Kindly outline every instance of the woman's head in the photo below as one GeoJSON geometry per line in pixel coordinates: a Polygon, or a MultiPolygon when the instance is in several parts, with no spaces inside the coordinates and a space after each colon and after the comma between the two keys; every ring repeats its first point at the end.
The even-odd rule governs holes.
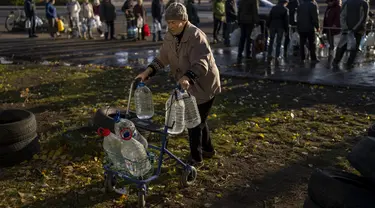
{"type": "Polygon", "coordinates": [[[93,3],[95,5],[100,5],[100,0],[94,0],[93,3]]]}
{"type": "Polygon", "coordinates": [[[341,5],[341,0],[328,0],[326,1],[328,5],[328,6],[341,5]]]}
{"type": "Polygon", "coordinates": [[[137,2],[140,6],[141,5],[143,4],[143,0],[137,0],[137,2]]]}
{"type": "Polygon", "coordinates": [[[181,33],[183,30],[185,26],[188,21],[188,17],[186,8],[183,4],[179,3],[173,3],[166,9],[165,14],[165,20],[167,21],[168,25],[168,29],[173,35],[177,35],[181,33]]]}
{"type": "Polygon", "coordinates": [[[55,0],[49,0],[49,3],[54,4],[55,4],[55,0]]]}

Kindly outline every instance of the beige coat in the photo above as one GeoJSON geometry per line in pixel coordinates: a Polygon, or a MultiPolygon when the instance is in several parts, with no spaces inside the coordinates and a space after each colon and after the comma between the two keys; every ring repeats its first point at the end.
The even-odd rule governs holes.
{"type": "Polygon", "coordinates": [[[93,8],[93,7],[91,3],[85,4],[87,3],[82,3],[81,7],[82,9],[82,16],[85,18],[90,19],[94,17],[93,8]]]}
{"type": "Polygon", "coordinates": [[[157,70],[165,67],[169,65],[171,70],[171,74],[177,82],[182,77],[190,70],[196,76],[193,80],[194,85],[190,85],[189,92],[197,99],[197,103],[200,104],[207,102],[217,94],[221,92],[220,78],[219,71],[216,65],[215,60],[206,36],[202,31],[189,22],[188,22],[185,28],[179,47],[178,46],[178,41],[172,34],[168,32],[165,37],[163,44],[160,49],[159,56],[150,64],[157,67],[151,67],[157,70]]]}

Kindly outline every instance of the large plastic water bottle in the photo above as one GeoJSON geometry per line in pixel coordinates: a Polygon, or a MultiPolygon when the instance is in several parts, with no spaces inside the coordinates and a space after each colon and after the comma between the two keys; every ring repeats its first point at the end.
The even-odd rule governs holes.
{"type": "Polygon", "coordinates": [[[185,106],[185,126],[188,128],[193,128],[197,126],[201,123],[201,118],[199,112],[198,106],[197,105],[196,98],[192,95],[186,91],[183,91],[182,94],[185,106]]]}
{"type": "Polygon", "coordinates": [[[179,134],[183,132],[185,128],[185,104],[182,98],[182,94],[177,89],[169,98],[166,103],[165,110],[166,110],[165,119],[165,125],[169,127],[168,129],[168,133],[171,134],[179,134]]]}
{"type": "Polygon", "coordinates": [[[124,159],[126,170],[132,175],[136,177],[140,177],[145,175],[149,172],[152,167],[150,161],[149,161],[147,153],[143,145],[132,137],[133,133],[130,129],[122,129],[122,135],[121,140],[122,138],[121,152],[124,159]]]}
{"type": "Polygon", "coordinates": [[[140,119],[147,119],[151,118],[154,114],[154,107],[152,99],[152,93],[150,89],[142,82],[140,82],[137,87],[135,91],[134,98],[135,99],[136,111],[137,117],[140,119]]]}
{"type": "Polygon", "coordinates": [[[125,169],[123,161],[124,161],[121,151],[121,148],[122,142],[119,137],[112,133],[109,129],[99,128],[97,132],[98,132],[99,135],[104,137],[103,144],[103,148],[107,155],[109,160],[113,163],[114,168],[118,170],[123,170],[125,169]]]}
{"type": "Polygon", "coordinates": [[[132,133],[132,138],[136,140],[141,143],[144,147],[146,150],[148,147],[148,143],[146,139],[139,133],[135,126],[133,122],[127,119],[121,119],[117,120],[114,126],[115,133],[117,137],[123,138],[127,136],[123,134],[127,134],[127,131],[129,128],[132,133]]]}

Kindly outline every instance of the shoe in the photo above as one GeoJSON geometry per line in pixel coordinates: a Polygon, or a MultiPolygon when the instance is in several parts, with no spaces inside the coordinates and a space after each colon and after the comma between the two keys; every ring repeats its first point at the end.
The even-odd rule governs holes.
{"type": "Polygon", "coordinates": [[[202,157],[206,159],[214,157],[216,155],[216,151],[214,150],[215,151],[210,151],[210,152],[202,150],[202,157]]]}
{"type": "Polygon", "coordinates": [[[101,34],[100,37],[103,38],[104,36],[104,34],[101,34]]]}
{"type": "Polygon", "coordinates": [[[109,39],[113,40],[117,40],[117,38],[116,37],[112,37],[109,39]]]}
{"type": "Polygon", "coordinates": [[[204,164],[204,162],[202,161],[197,161],[193,159],[191,159],[187,161],[187,164],[191,166],[193,166],[198,169],[199,168],[203,166],[204,164]]]}
{"type": "Polygon", "coordinates": [[[311,63],[319,63],[321,61],[318,59],[313,60],[315,59],[311,60],[311,63]]]}

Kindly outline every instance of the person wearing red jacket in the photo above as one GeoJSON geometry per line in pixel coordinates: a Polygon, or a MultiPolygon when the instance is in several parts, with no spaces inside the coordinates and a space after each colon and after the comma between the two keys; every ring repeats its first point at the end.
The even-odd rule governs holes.
{"type": "Polygon", "coordinates": [[[327,0],[328,5],[324,15],[323,26],[323,34],[326,34],[328,39],[330,53],[330,55],[334,48],[334,36],[340,34],[340,20],[341,4],[341,0],[327,0]],[[334,28],[339,28],[337,29],[332,29],[334,28]]]}

